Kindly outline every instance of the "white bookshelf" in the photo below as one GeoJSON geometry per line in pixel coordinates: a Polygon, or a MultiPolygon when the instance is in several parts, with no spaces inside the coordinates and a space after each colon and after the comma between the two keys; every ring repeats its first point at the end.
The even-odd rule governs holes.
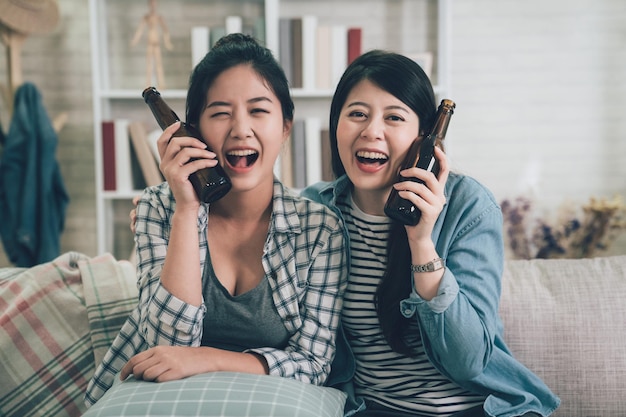
{"type": "MultiPolygon", "coordinates": [[[[279,18],[315,15],[319,23],[358,26],[363,28],[362,49],[382,48],[404,53],[432,52],[434,56],[432,78],[438,97],[449,96],[450,40],[450,11],[452,0],[226,0],[217,1],[196,0],[158,1],[158,11],[165,17],[175,51],[162,50],[167,87],[160,92],[179,115],[183,118],[187,82],[191,69],[190,28],[195,25],[216,25],[229,15],[238,14],[243,16],[244,22],[259,17],[265,18],[265,43],[278,58],[279,44],[279,18]]],[[[132,238],[128,229],[128,212],[132,198],[141,191],[121,192],[103,190],[102,138],[101,121],[122,118],[145,121],[148,126],[157,126],[141,97],[144,86],[145,53],[145,38],[133,49],[129,43],[141,18],[148,10],[148,2],[120,0],[88,0],[90,8],[94,151],[95,158],[97,242],[98,253],[110,252],[120,259],[129,255],[116,249],[116,236],[121,232],[131,240],[126,246],[132,249],[132,238]]],[[[296,118],[319,117],[323,127],[328,125],[328,111],[333,93],[332,89],[293,89],[292,94],[296,107],[296,118]]]]}

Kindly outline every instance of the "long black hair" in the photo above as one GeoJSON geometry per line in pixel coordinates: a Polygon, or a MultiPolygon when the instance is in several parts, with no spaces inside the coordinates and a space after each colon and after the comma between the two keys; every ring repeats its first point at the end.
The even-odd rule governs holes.
{"type": "Polygon", "coordinates": [[[224,71],[241,64],[248,64],[264,79],[268,86],[280,101],[284,120],[292,121],[294,116],[294,104],[290,94],[288,82],[283,69],[269,50],[258,43],[253,37],[239,33],[234,33],[222,37],[196,66],[190,75],[186,106],[186,122],[194,126],[198,126],[201,115],[206,106],[207,94],[208,90],[217,77],[224,71]]]}
{"type": "MultiPolygon", "coordinates": [[[[431,129],[436,113],[435,97],[431,82],[420,66],[414,61],[398,53],[379,50],[373,50],[362,55],[354,60],[345,71],[337,86],[331,105],[330,121],[331,160],[334,176],[339,177],[346,172],[339,156],[336,133],[341,110],[352,88],[361,81],[366,79],[399,99],[417,114],[420,124],[420,132],[415,132],[417,136],[431,129]]],[[[383,334],[393,350],[405,354],[412,353],[405,341],[404,335],[409,322],[400,312],[400,302],[410,294],[411,288],[410,270],[411,256],[405,227],[398,223],[392,226],[387,245],[387,264],[385,273],[377,289],[375,299],[377,313],[383,334]]]]}

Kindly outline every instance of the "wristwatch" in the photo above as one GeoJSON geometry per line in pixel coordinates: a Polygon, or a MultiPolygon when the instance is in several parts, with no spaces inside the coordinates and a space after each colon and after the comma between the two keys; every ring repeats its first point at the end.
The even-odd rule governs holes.
{"type": "Polygon", "coordinates": [[[445,261],[441,258],[437,258],[427,263],[422,265],[417,265],[411,264],[411,272],[432,272],[436,271],[445,267],[445,261]]]}

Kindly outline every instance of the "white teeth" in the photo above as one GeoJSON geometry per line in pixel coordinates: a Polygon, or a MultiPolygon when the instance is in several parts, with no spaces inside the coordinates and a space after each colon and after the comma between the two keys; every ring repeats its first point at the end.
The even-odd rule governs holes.
{"type": "Polygon", "coordinates": [[[229,150],[228,155],[233,156],[247,156],[252,155],[258,153],[254,150],[248,149],[244,150],[236,150],[230,151],[229,150]]]}
{"type": "Polygon", "coordinates": [[[357,157],[369,159],[377,159],[384,160],[388,159],[386,155],[382,153],[377,152],[365,151],[358,151],[356,155],[357,157]]]}

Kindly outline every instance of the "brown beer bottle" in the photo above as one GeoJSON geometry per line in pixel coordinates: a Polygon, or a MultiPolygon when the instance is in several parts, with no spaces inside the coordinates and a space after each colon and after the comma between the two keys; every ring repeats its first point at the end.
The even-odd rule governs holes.
{"type": "MultiPolygon", "coordinates": [[[[211,203],[216,201],[223,197],[230,189],[232,185],[230,180],[223,168],[219,164],[212,168],[207,168],[196,171],[188,177],[200,201],[207,203],[211,203]]],[[[180,120],[176,114],[165,102],[155,87],[148,87],[143,91],[142,95],[145,101],[148,105],[160,127],[164,129],[176,122],[180,120]]],[[[182,122],[179,129],[173,135],[173,137],[187,136],[196,138],[204,141],[200,133],[190,125],[182,122]]]]}
{"type": "MultiPolygon", "coordinates": [[[[402,169],[407,169],[413,167],[421,168],[432,172],[438,177],[440,166],[434,154],[434,147],[444,139],[446,134],[449,123],[455,107],[455,103],[451,100],[447,99],[443,99],[438,107],[435,123],[431,132],[421,140],[419,138],[412,144],[402,165],[402,169]]],[[[416,225],[419,221],[421,217],[421,211],[415,207],[413,203],[399,196],[399,192],[393,187],[384,209],[386,215],[395,220],[406,225],[416,225]]],[[[406,178],[399,176],[398,182],[409,180],[422,183],[424,182],[413,177],[406,178]]]]}

